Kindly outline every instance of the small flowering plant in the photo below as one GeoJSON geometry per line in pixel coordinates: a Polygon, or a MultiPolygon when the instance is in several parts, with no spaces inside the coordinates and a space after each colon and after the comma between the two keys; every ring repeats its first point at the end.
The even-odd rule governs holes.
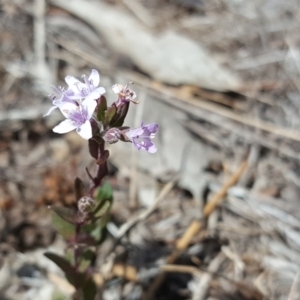
{"type": "Polygon", "coordinates": [[[131,102],[137,104],[135,92],[129,88],[129,84],[125,85],[116,84],[111,88],[118,97],[109,107],[105,95],[105,89],[99,86],[100,78],[98,71],[93,69],[89,77],[83,76],[83,82],[72,76],[65,77],[67,88],[59,87],[55,89],[58,96],[51,94],[52,106],[44,116],[48,116],[57,108],[66,119],[53,128],[54,132],[61,134],[76,130],[80,137],[88,141],[90,156],[95,160],[96,169],[95,174],[91,174],[87,168],[86,171],[90,180],[89,188],[85,189],[82,179],[75,178],[75,195],[77,202],[77,209],[55,206],[51,207],[53,211],[53,224],[66,240],[68,245],[66,258],[50,252],[44,254],[60,267],[65,273],[68,280],[75,288],[73,299],[93,300],[97,292],[97,288],[93,278],[94,270],[94,262],[96,258],[96,248],[105,240],[106,232],[106,225],[109,219],[109,214],[112,204],[113,196],[111,187],[107,183],[103,184],[103,180],[108,175],[107,160],[109,156],[109,151],[105,149],[105,145],[119,142],[129,142],[138,150],[144,150],[150,153],[154,153],[158,150],[152,140],[158,129],[158,123],[146,124],[142,122],[140,127],[132,129],[123,125],[131,102]]]}

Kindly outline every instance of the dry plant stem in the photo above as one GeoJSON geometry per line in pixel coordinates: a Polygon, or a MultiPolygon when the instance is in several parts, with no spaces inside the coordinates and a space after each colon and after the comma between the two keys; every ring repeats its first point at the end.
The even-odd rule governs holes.
{"type": "Polygon", "coordinates": [[[204,216],[207,217],[213,212],[218,205],[219,205],[226,194],[229,188],[236,184],[240,178],[243,173],[246,169],[248,165],[247,161],[244,161],[239,167],[238,169],[228,180],[222,187],[218,193],[214,195],[210,201],[208,202],[204,208],[204,216]]]}
{"type": "MultiPolygon", "coordinates": [[[[200,230],[202,226],[202,224],[201,223],[197,221],[193,221],[184,234],[178,241],[176,245],[176,249],[173,252],[167,259],[167,264],[173,264],[182,252],[183,250],[187,248],[190,243],[192,239],[200,230]]],[[[150,300],[154,299],[156,292],[164,280],[167,273],[163,272],[156,277],[146,293],[144,295],[143,300],[150,300]]]]}
{"type": "MultiPolygon", "coordinates": [[[[204,215],[207,217],[212,213],[225,195],[230,187],[236,184],[239,179],[247,167],[248,165],[247,161],[244,161],[237,170],[222,187],[220,191],[214,196],[210,203],[207,204],[204,209],[204,215]]],[[[176,249],[173,252],[167,259],[167,264],[173,264],[178,257],[182,251],[186,249],[194,236],[200,231],[203,226],[199,221],[193,221],[185,232],[183,236],[179,239],[176,245],[176,249]]],[[[143,300],[150,300],[154,299],[155,294],[159,287],[162,283],[165,278],[166,273],[162,272],[157,276],[144,296],[143,300]]]]}
{"type": "Polygon", "coordinates": [[[300,272],[299,270],[295,276],[288,298],[288,300],[295,300],[300,299],[300,287],[299,289],[300,281],[300,272]]]}
{"type": "Polygon", "coordinates": [[[147,26],[149,27],[153,27],[155,23],[155,21],[150,15],[140,2],[135,0],[124,0],[122,1],[139,20],[147,26]]]}
{"type": "Polygon", "coordinates": [[[145,220],[154,212],[158,205],[161,200],[166,197],[167,194],[171,191],[178,180],[178,177],[175,177],[173,180],[166,185],[158,196],[153,204],[153,205],[136,217],[129,220],[129,221],[122,225],[115,237],[116,237],[117,241],[118,241],[131,229],[137,224],[140,222],[145,220]]]}
{"type": "Polygon", "coordinates": [[[46,1],[44,0],[36,0],[34,5],[35,9],[35,14],[34,31],[35,35],[33,36],[35,37],[34,41],[35,63],[35,67],[37,67],[40,71],[44,69],[46,64],[45,59],[45,46],[46,42],[45,25],[45,21],[46,1]]]}
{"type": "Polygon", "coordinates": [[[186,273],[190,274],[194,276],[201,276],[202,274],[203,273],[199,271],[198,268],[190,266],[180,265],[176,265],[168,264],[161,267],[161,268],[164,272],[177,273],[186,273]]]}
{"type": "Polygon", "coordinates": [[[225,259],[225,255],[223,253],[219,253],[210,263],[208,267],[208,270],[210,273],[207,273],[202,276],[200,281],[199,282],[198,290],[193,296],[192,300],[202,300],[206,299],[206,296],[210,285],[211,279],[212,281],[213,276],[211,273],[216,273],[225,259]]]}
{"type": "MultiPolygon", "coordinates": [[[[217,272],[213,272],[208,269],[203,268],[199,267],[195,267],[183,265],[173,265],[169,264],[171,265],[165,265],[161,267],[162,270],[169,273],[187,273],[197,277],[201,277],[202,281],[205,274],[209,274],[213,277],[220,277],[224,279],[230,283],[235,285],[238,289],[242,290],[244,294],[248,293],[252,295],[257,296],[255,299],[261,299],[260,294],[254,287],[250,287],[244,282],[235,280],[223,274],[217,272]]],[[[222,263],[222,261],[219,262],[222,263]]],[[[297,299],[299,298],[294,298],[297,299]]],[[[290,300],[292,299],[287,299],[290,300]]]]}
{"type": "Polygon", "coordinates": [[[161,100],[166,103],[181,110],[188,112],[197,117],[201,116],[209,121],[212,119],[209,116],[210,113],[220,116],[241,124],[270,133],[279,137],[300,142],[300,135],[298,131],[290,129],[279,127],[273,124],[239,114],[238,114],[227,108],[220,107],[220,105],[208,102],[204,100],[197,98],[179,94],[177,89],[168,88],[162,84],[152,81],[138,74],[131,72],[126,72],[126,76],[132,79],[136,83],[149,88],[148,90],[150,94],[157,96],[158,92],[161,100]]]}

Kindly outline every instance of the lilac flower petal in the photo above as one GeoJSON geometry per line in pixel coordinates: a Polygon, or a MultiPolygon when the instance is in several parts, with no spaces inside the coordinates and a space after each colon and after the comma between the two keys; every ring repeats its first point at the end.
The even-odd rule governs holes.
{"type": "Polygon", "coordinates": [[[126,132],[125,133],[125,134],[132,142],[135,148],[139,150],[142,149],[147,151],[150,153],[155,153],[157,150],[156,145],[155,147],[154,143],[150,140],[155,137],[155,134],[158,128],[158,124],[153,123],[151,124],[143,125],[143,121],[141,125],[141,127],[136,129],[132,129],[126,132]]]}
{"type": "Polygon", "coordinates": [[[113,89],[114,93],[118,94],[118,100],[115,102],[117,107],[123,105],[121,104],[127,103],[134,100],[136,97],[136,93],[132,90],[128,88],[129,83],[125,86],[124,86],[120,84],[116,84],[112,86],[112,91],[113,89]]]}
{"type": "Polygon", "coordinates": [[[59,106],[59,108],[60,110],[65,117],[68,118],[71,111],[77,110],[80,107],[74,103],[69,102],[65,102],[63,103],[59,106]]]}
{"type": "Polygon", "coordinates": [[[101,95],[105,93],[105,88],[103,93],[101,93],[96,90],[92,92],[87,96],[85,97],[85,101],[93,101],[98,99],[102,96],[101,95]]]}
{"type": "Polygon", "coordinates": [[[105,94],[106,92],[105,88],[103,87],[99,87],[95,89],[95,92],[99,93],[101,95],[105,94]]]}
{"type": "Polygon", "coordinates": [[[87,119],[89,120],[92,116],[94,112],[97,105],[97,102],[95,101],[90,101],[87,99],[85,99],[82,104],[85,109],[87,112],[87,119]]]}
{"type": "Polygon", "coordinates": [[[69,76],[65,77],[65,80],[73,94],[74,95],[69,98],[74,99],[78,99],[78,98],[81,93],[80,91],[85,88],[85,84],[79,81],[79,80],[72,76],[68,75],[69,76]]]}
{"type": "Polygon", "coordinates": [[[155,123],[149,124],[145,126],[141,126],[145,128],[146,127],[151,133],[155,133],[158,129],[158,124],[155,123]]]}
{"type": "Polygon", "coordinates": [[[80,81],[74,77],[69,75],[65,77],[65,82],[70,86],[72,86],[78,83],[80,83],[80,81]]]}
{"type": "Polygon", "coordinates": [[[142,135],[144,131],[142,128],[136,128],[138,129],[133,129],[128,131],[128,132],[125,133],[128,138],[131,139],[138,136],[142,135]]]}
{"type": "Polygon", "coordinates": [[[44,117],[49,116],[57,107],[58,109],[58,106],[52,106],[48,111],[47,113],[42,116],[44,117]]]}
{"type": "Polygon", "coordinates": [[[116,84],[112,86],[112,88],[113,92],[117,94],[121,93],[124,88],[124,86],[120,84],[116,84]]]}
{"type": "Polygon", "coordinates": [[[75,100],[76,99],[85,99],[88,97],[92,100],[98,99],[101,95],[105,93],[105,89],[102,87],[98,87],[98,86],[100,82],[100,76],[97,70],[93,69],[88,79],[84,74],[83,77],[84,82],[79,81],[79,80],[72,76],[66,76],[65,80],[69,86],[69,88],[74,94],[75,95],[70,95],[70,98],[75,100]]]}
{"type": "Polygon", "coordinates": [[[157,150],[156,146],[152,143],[152,146],[151,146],[146,150],[150,153],[155,153],[157,150]]]}
{"type": "Polygon", "coordinates": [[[137,150],[140,150],[142,148],[140,144],[141,143],[136,140],[132,140],[134,141],[132,142],[134,146],[137,150]]]}
{"type": "Polygon", "coordinates": [[[90,82],[91,80],[94,86],[98,86],[100,82],[100,76],[98,71],[94,69],[92,69],[91,73],[88,79],[90,82]]]}
{"type": "Polygon", "coordinates": [[[72,121],[68,119],[67,119],[63,121],[59,124],[53,128],[53,130],[54,132],[62,134],[65,133],[69,132],[75,129],[76,127],[72,121]]]}
{"type": "Polygon", "coordinates": [[[92,129],[91,124],[89,120],[88,120],[78,128],[76,130],[79,135],[84,139],[89,140],[91,137],[92,139],[92,129]]]}

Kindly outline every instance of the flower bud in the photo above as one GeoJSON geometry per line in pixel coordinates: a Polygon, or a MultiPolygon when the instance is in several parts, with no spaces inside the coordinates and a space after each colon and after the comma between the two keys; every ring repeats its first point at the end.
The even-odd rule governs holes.
{"type": "Polygon", "coordinates": [[[116,108],[115,114],[111,119],[109,123],[111,127],[119,127],[123,125],[126,116],[128,112],[130,102],[137,104],[140,102],[133,99],[137,98],[136,97],[136,93],[128,87],[130,83],[132,84],[134,82],[130,82],[125,86],[124,86],[120,84],[115,84],[112,88],[114,92],[118,95],[118,99],[114,102],[112,106],[116,108]]]}
{"type": "Polygon", "coordinates": [[[128,88],[129,84],[133,84],[133,82],[129,82],[126,86],[124,86],[120,84],[115,84],[112,88],[113,91],[118,95],[118,99],[116,102],[116,106],[118,107],[123,104],[128,102],[139,103],[139,102],[134,100],[136,97],[136,93],[132,90],[128,88]]]}
{"type": "Polygon", "coordinates": [[[88,196],[83,196],[85,197],[80,198],[78,202],[78,210],[83,213],[87,213],[92,211],[94,208],[96,203],[94,199],[88,196]]]}
{"type": "Polygon", "coordinates": [[[105,132],[103,136],[103,140],[111,144],[116,143],[121,137],[121,131],[117,128],[110,128],[105,132]]]}

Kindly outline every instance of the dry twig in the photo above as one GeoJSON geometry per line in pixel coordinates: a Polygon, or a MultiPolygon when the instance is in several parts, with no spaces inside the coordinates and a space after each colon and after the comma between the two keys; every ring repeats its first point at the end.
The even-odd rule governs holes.
{"type": "Polygon", "coordinates": [[[165,198],[167,194],[171,191],[178,180],[178,176],[170,182],[165,186],[154,202],[153,205],[136,217],[129,220],[129,221],[122,225],[118,232],[117,232],[115,236],[118,241],[130,230],[136,225],[140,222],[146,220],[156,209],[160,201],[165,198]]]}
{"type": "Polygon", "coordinates": [[[300,272],[298,272],[295,276],[290,292],[287,300],[296,300],[300,298],[300,292],[299,288],[300,282],[300,272]]]}
{"type": "Polygon", "coordinates": [[[202,300],[206,299],[206,296],[210,285],[211,279],[212,281],[213,275],[210,273],[216,273],[225,259],[225,255],[223,253],[219,253],[210,263],[208,267],[208,269],[209,273],[207,273],[202,276],[200,282],[199,280],[198,290],[193,296],[192,300],[202,300]]]}
{"type": "Polygon", "coordinates": [[[226,194],[229,188],[236,184],[237,182],[240,178],[243,173],[246,169],[248,165],[247,161],[244,161],[240,166],[236,172],[237,173],[234,173],[222,187],[219,191],[219,192],[214,195],[212,199],[208,202],[204,208],[204,216],[207,217],[213,212],[218,205],[219,205],[226,194]]]}

